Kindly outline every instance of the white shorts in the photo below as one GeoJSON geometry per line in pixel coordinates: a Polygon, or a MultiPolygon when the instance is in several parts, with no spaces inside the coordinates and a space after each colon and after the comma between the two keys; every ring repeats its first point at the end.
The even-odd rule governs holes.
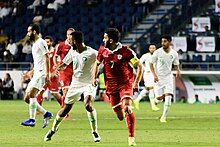
{"type": "Polygon", "coordinates": [[[145,72],[144,75],[144,83],[145,87],[153,87],[154,85],[154,78],[153,74],[149,71],[150,72],[145,72]]]}
{"type": "Polygon", "coordinates": [[[33,88],[33,87],[39,90],[41,90],[45,83],[46,76],[44,72],[38,72],[34,73],[34,74],[32,78],[27,87],[26,92],[30,92],[31,88],[33,88]]]}
{"type": "Polygon", "coordinates": [[[174,84],[172,79],[168,79],[170,80],[160,80],[154,84],[154,87],[155,97],[158,97],[163,96],[163,95],[168,93],[173,94],[174,88],[174,84]]]}
{"type": "Polygon", "coordinates": [[[89,95],[93,96],[95,99],[96,93],[96,87],[92,86],[92,84],[89,84],[85,86],[75,87],[70,86],[69,88],[64,102],[67,104],[71,104],[75,103],[75,102],[80,100],[81,96],[82,93],[84,96],[85,97],[89,95]]]}

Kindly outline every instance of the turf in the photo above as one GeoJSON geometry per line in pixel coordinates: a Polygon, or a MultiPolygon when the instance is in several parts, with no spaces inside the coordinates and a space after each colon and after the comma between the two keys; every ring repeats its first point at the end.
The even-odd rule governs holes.
{"type": "MultiPolygon", "coordinates": [[[[21,122],[27,119],[29,115],[28,107],[29,106],[20,100],[6,101],[1,100],[0,103],[0,146],[17,146],[15,147],[24,146],[48,146],[59,147],[72,146],[76,147],[97,146],[112,146],[119,147],[128,146],[127,139],[127,134],[128,134],[125,121],[118,121],[109,104],[105,102],[95,102],[95,106],[98,114],[98,118],[99,132],[102,139],[100,143],[94,143],[91,134],[90,126],[88,122],[87,115],[82,102],[77,102],[74,106],[70,114],[71,119],[67,121],[63,121],[58,131],[54,136],[51,141],[47,142],[43,141],[44,136],[51,127],[52,123],[51,120],[49,126],[44,129],[40,128],[43,122],[42,115],[37,115],[37,123],[35,127],[25,127],[20,125],[21,122]]],[[[136,130],[135,134],[137,146],[142,147],[149,147],[153,146],[157,147],[180,146],[202,146],[206,147],[211,146],[220,146],[220,105],[216,104],[197,104],[199,105],[191,104],[172,104],[171,109],[168,115],[167,123],[160,123],[158,118],[162,115],[162,110],[158,112],[152,112],[150,108],[150,104],[145,102],[141,102],[139,111],[134,110],[136,117],[136,130]]],[[[58,103],[54,101],[45,101],[43,106],[54,114],[54,118],[59,108],[58,103]]],[[[161,104],[158,106],[162,109],[163,105],[161,104]]]]}

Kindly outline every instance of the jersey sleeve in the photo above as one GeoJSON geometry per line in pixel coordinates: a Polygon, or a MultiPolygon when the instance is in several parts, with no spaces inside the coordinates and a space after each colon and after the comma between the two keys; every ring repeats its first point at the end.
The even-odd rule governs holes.
{"type": "Polygon", "coordinates": [[[133,50],[129,48],[128,50],[130,50],[126,53],[128,53],[128,58],[130,59],[130,63],[133,65],[136,64],[139,60],[136,55],[136,54],[133,50]]]}
{"type": "Polygon", "coordinates": [[[175,53],[175,57],[173,63],[175,65],[179,65],[179,60],[178,53],[177,52],[173,52],[175,53]]]}
{"type": "Polygon", "coordinates": [[[48,47],[46,43],[46,41],[42,40],[42,42],[40,44],[40,49],[42,50],[43,54],[44,55],[48,53],[49,52],[48,47]]]}
{"type": "Polygon", "coordinates": [[[69,65],[73,60],[73,54],[72,56],[73,52],[72,54],[73,50],[71,48],[69,51],[62,61],[64,63],[67,65],[69,65]]]}
{"type": "Polygon", "coordinates": [[[103,60],[103,58],[104,46],[101,46],[98,51],[98,54],[96,59],[100,64],[103,60]]]}

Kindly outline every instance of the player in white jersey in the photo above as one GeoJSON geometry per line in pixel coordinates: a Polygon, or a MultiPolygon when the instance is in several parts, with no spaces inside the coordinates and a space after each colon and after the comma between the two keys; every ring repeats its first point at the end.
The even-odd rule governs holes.
{"type": "Polygon", "coordinates": [[[28,32],[27,34],[33,42],[32,51],[34,62],[33,76],[26,90],[24,98],[25,102],[29,104],[30,119],[26,120],[26,121],[21,123],[21,125],[28,126],[35,126],[36,122],[35,124],[36,110],[37,110],[43,114],[44,116],[44,122],[42,126],[42,129],[46,127],[48,123],[48,120],[52,117],[52,113],[48,112],[41,106],[39,104],[37,101],[36,96],[39,91],[43,86],[44,84],[49,85],[50,81],[49,80],[49,63],[48,48],[46,42],[46,41],[39,37],[39,34],[40,30],[39,26],[35,24],[31,24],[28,28],[28,32]]]}
{"type": "Polygon", "coordinates": [[[93,138],[95,142],[99,142],[101,138],[100,137],[97,130],[97,114],[93,104],[96,93],[96,87],[92,86],[92,71],[96,58],[98,52],[90,47],[85,45],[83,41],[83,33],[79,31],[74,31],[76,32],[72,32],[72,49],[70,49],[68,53],[62,61],[63,63],[57,67],[57,73],[62,70],[72,62],[74,71],[69,89],[66,96],[65,103],[64,107],[58,112],[56,117],[54,120],[53,124],[52,129],[48,131],[44,138],[44,141],[48,141],[51,140],[52,135],[57,131],[59,126],[61,122],[71,109],[74,103],[80,99],[81,94],[85,95],[84,96],[84,104],[85,108],[87,111],[88,117],[92,131],[93,138]]]}
{"type": "Polygon", "coordinates": [[[140,93],[137,98],[133,100],[136,109],[139,110],[139,101],[145,96],[148,91],[149,93],[149,98],[151,105],[151,107],[153,111],[157,111],[161,109],[157,107],[154,103],[154,97],[155,99],[154,92],[154,88],[153,90],[154,82],[154,78],[152,72],[150,70],[150,66],[149,66],[151,58],[153,54],[156,49],[156,45],[152,43],[152,44],[149,45],[149,52],[144,54],[140,59],[140,61],[144,66],[144,75],[143,73],[144,79],[144,83],[145,87],[140,93]]]}
{"type": "Polygon", "coordinates": [[[180,76],[178,53],[170,47],[170,44],[172,40],[171,36],[167,35],[163,35],[161,41],[162,47],[156,50],[153,55],[150,62],[150,69],[154,76],[154,83],[155,81],[154,89],[156,98],[155,101],[156,104],[165,97],[164,108],[163,113],[160,119],[160,122],[166,122],[166,117],[169,109],[171,105],[171,100],[173,95],[174,87],[173,82],[172,65],[174,64],[175,67],[177,72],[176,73],[176,77],[179,78],[180,76]]]}

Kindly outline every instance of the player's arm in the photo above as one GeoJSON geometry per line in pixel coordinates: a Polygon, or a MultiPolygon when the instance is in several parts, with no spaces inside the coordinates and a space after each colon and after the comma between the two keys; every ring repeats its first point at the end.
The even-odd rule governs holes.
{"type": "Polygon", "coordinates": [[[158,82],[159,80],[156,73],[154,68],[153,63],[149,63],[150,69],[154,77],[154,82],[158,82]]]}
{"type": "Polygon", "coordinates": [[[134,56],[130,61],[130,62],[133,66],[133,67],[137,68],[136,75],[133,86],[134,91],[138,91],[139,87],[139,82],[141,81],[143,72],[143,68],[142,64],[136,56],[134,56]]]}
{"type": "Polygon", "coordinates": [[[98,76],[100,62],[98,61],[96,61],[93,68],[92,75],[92,84],[95,88],[98,84],[97,76],[98,76]]]}
{"type": "Polygon", "coordinates": [[[180,70],[179,63],[178,65],[174,65],[174,67],[176,70],[176,78],[180,78],[181,75],[180,70]]]}
{"type": "Polygon", "coordinates": [[[46,83],[44,84],[49,85],[50,81],[50,77],[49,79],[50,73],[50,63],[49,54],[47,53],[45,54],[44,55],[44,59],[46,67],[46,82],[45,80],[46,83]]]}

